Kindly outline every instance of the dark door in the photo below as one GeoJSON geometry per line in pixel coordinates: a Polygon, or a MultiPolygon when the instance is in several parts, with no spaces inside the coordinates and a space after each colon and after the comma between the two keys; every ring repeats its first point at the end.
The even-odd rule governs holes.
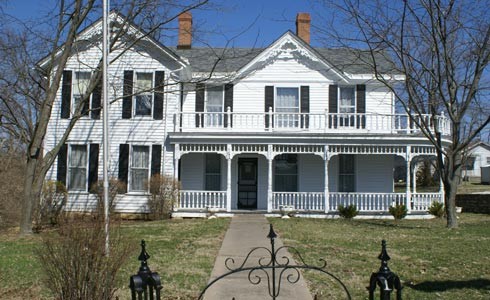
{"type": "Polygon", "coordinates": [[[257,158],[239,158],[238,161],[238,209],[257,209],[257,158]]]}

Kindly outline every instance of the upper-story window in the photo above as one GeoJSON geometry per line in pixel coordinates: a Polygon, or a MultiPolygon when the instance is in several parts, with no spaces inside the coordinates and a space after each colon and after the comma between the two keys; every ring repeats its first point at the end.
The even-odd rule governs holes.
{"type": "Polygon", "coordinates": [[[343,113],[350,114],[355,113],[356,109],[355,96],[355,88],[353,87],[340,87],[339,109],[339,113],[343,113]]]}
{"type": "Polygon", "coordinates": [[[134,102],[134,116],[151,116],[152,112],[152,107],[153,85],[153,73],[142,73],[136,72],[135,87],[134,93],[135,91],[134,102]]]}
{"type": "MultiPolygon", "coordinates": [[[[90,82],[91,76],[91,72],[85,71],[78,72],[74,72],[73,85],[72,92],[73,90],[72,112],[75,112],[79,105],[82,100],[83,95],[85,94],[88,88],[90,82]]],[[[82,115],[88,115],[88,110],[90,99],[90,95],[87,103],[83,107],[82,111],[82,115]]]]}
{"type": "Polygon", "coordinates": [[[277,87],[276,89],[275,112],[277,113],[276,118],[275,127],[298,127],[299,119],[300,106],[299,97],[299,89],[296,87],[277,87]]]}
{"type": "Polygon", "coordinates": [[[224,91],[223,86],[207,86],[206,90],[206,94],[205,111],[209,114],[206,114],[206,126],[223,126],[223,121],[224,101],[224,91]]]}
{"type": "Polygon", "coordinates": [[[68,178],[69,178],[68,189],[72,191],[86,191],[87,187],[87,168],[88,162],[87,145],[71,145],[69,151],[68,178]]]}

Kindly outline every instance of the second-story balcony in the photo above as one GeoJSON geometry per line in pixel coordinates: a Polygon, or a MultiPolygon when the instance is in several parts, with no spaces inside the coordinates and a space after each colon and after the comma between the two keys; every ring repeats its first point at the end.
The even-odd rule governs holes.
{"type": "Polygon", "coordinates": [[[443,136],[450,134],[450,123],[447,117],[437,115],[433,120],[430,115],[412,116],[405,114],[390,114],[392,115],[369,113],[294,113],[279,113],[275,112],[257,113],[232,112],[228,110],[227,112],[183,112],[176,115],[176,131],[185,132],[215,132],[220,131],[243,132],[300,132],[323,133],[356,133],[389,134],[420,134],[420,130],[416,124],[428,124],[433,132],[438,129],[443,136]]]}

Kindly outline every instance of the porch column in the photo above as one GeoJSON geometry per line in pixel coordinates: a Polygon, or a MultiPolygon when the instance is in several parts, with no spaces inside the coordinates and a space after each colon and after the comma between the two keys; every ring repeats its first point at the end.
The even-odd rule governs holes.
{"type": "Polygon", "coordinates": [[[174,179],[178,181],[179,179],[179,163],[181,154],[180,151],[180,146],[179,144],[175,144],[174,147],[174,179]]]}
{"type": "Polygon", "coordinates": [[[227,179],[226,198],[226,211],[229,212],[231,211],[231,173],[232,149],[231,144],[227,144],[227,152],[226,156],[227,162],[227,179]]]}
{"type": "Polygon", "coordinates": [[[268,145],[267,159],[268,161],[268,179],[267,198],[267,210],[269,213],[272,212],[273,208],[272,197],[273,199],[272,184],[272,166],[274,155],[273,157],[272,145],[268,145]]]}
{"type": "MultiPolygon", "coordinates": [[[[445,206],[445,198],[444,200],[445,196],[444,185],[441,172],[439,169],[439,175],[440,187],[439,191],[441,199],[441,201],[445,206]]],[[[443,157],[443,161],[444,163],[444,159],[443,157]]]]}
{"type": "Polygon", "coordinates": [[[329,153],[328,152],[328,146],[324,146],[324,158],[323,156],[324,162],[324,212],[327,213],[329,212],[329,203],[330,205],[329,196],[329,189],[328,184],[329,186],[329,181],[328,177],[329,175],[328,168],[330,157],[329,153]]]}
{"type": "Polygon", "coordinates": [[[412,191],[415,195],[416,191],[416,188],[417,184],[416,180],[417,178],[418,162],[415,161],[414,164],[413,172],[412,177],[412,191]]]}
{"type": "Polygon", "coordinates": [[[410,181],[411,175],[410,177],[411,165],[411,146],[406,146],[406,158],[405,156],[406,162],[406,169],[407,167],[406,174],[406,204],[405,204],[408,211],[409,213],[411,210],[411,196],[410,185],[410,181]]]}

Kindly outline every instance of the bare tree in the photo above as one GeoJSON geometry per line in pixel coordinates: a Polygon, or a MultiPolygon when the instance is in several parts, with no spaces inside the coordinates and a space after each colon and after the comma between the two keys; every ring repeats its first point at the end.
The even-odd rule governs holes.
{"type": "Polygon", "coordinates": [[[340,2],[336,1],[313,1],[330,10],[328,26],[319,28],[328,38],[328,42],[347,47],[357,46],[366,47],[370,54],[363,62],[372,67],[377,79],[390,89],[403,109],[412,116],[411,121],[418,126],[437,151],[437,167],[444,185],[447,228],[454,228],[458,226],[455,210],[455,200],[462,167],[462,153],[472,140],[484,131],[488,133],[490,117],[489,86],[490,32],[490,1],[470,1],[440,0],[370,1],[345,0],[340,2]],[[442,136],[439,128],[433,126],[441,113],[450,119],[451,136],[442,136]],[[394,62],[393,72],[383,72],[377,68],[378,59],[388,59],[394,62]],[[392,74],[403,74],[405,78],[401,83],[393,80],[392,74]],[[422,119],[421,114],[431,114],[431,120],[422,119]]]}
{"type": "MultiPolygon", "coordinates": [[[[18,140],[26,148],[26,174],[23,191],[22,214],[20,224],[20,234],[30,233],[32,229],[32,215],[33,207],[38,202],[45,176],[73,128],[82,115],[92,93],[101,79],[102,53],[97,67],[93,69],[88,87],[77,106],[73,115],[61,138],[51,150],[44,153],[43,144],[54,101],[61,84],[64,69],[70,57],[79,51],[80,44],[77,38],[79,32],[100,17],[102,12],[99,1],[93,0],[63,0],[58,2],[52,14],[29,23],[19,21],[4,15],[0,16],[16,23],[15,28],[8,28],[7,22],[2,22],[0,33],[0,53],[6,58],[0,65],[3,72],[0,76],[0,124],[2,134],[18,140]],[[49,62],[41,70],[35,69],[35,62],[44,57],[49,62]]],[[[112,26],[111,51],[117,50],[122,54],[141,39],[151,37],[163,37],[166,32],[166,26],[181,13],[207,4],[208,0],[171,1],[165,0],[121,0],[111,2],[111,8],[124,16],[118,26],[112,26]],[[133,36],[129,41],[126,34],[130,24],[134,24],[146,32],[144,36],[133,36]]],[[[119,56],[111,59],[112,64],[119,56]]],[[[91,41],[95,44],[101,41],[91,41]]]]}

